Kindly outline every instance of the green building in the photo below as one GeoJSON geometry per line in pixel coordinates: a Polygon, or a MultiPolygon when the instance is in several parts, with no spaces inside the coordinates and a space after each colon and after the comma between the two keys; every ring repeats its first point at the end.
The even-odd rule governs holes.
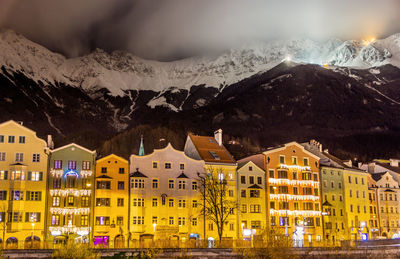
{"type": "Polygon", "coordinates": [[[47,198],[46,240],[52,241],[56,244],[65,242],[69,238],[73,238],[79,242],[88,242],[92,239],[92,235],[94,217],[93,213],[94,209],[94,179],[96,152],[87,149],[76,144],[72,143],[62,147],[52,150],[50,156],[48,182],[47,198]]]}

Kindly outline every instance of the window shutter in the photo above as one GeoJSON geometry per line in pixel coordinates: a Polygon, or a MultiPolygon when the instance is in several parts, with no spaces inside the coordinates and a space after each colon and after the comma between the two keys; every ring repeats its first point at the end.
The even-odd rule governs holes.
{"type": "Polygon", "coordinates": [[[26,191],[26,200],[29,201],[30,199],[30,191],[26,191]]]}
{"type": "Polygon", "coordinates": [[[42,181],[43,179],[43,172],[39,172],[39,181],[42,181]]]}
{"type": "Polygon", "coordinates": [[[32,179],[32,172],[30,171],[28,171],[28,179],[26,180],[31,181],[32,179]]]}
{"type": "Polygon", "coordinates": [[[25,215],[25,222],[29,222],[29,212],[26,212],[25,215]]]}
{"type": "Polygon", "coordinates": [[[37,222],[40,222],[41,218],[41,214],[39,211],[37,214],[37,222]]]}
{"type": "Polygon", "coordinates": [[[14,191],[12,190],[10,194],[10,200],[13,200],[14,195],[14,191]]]}
{"type": "Polygon", "coordinates": [[[38,200],[41,201],[42,192],[40,191],[39,190],[38,196],[38,200]]]}
{"type": "Polygon", "coordinates": [[[3,200],[7,200],[7,191],[3,191],[3,200]]]}
{"type": "Polygon", "coordinates": [[[4,180],[7,180],[8,178],[8,171],[5,171],[4,174],[4,180]]]}

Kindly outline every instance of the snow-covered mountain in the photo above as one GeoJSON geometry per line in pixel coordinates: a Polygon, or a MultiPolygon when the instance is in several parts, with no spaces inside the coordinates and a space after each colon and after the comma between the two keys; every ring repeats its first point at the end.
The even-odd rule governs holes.
{"type": "MultiPolygon", "coordinates": [[[[196,57],[170,62],[161,62],[141,59],[127,52],[117,51],[110,54],[99,49],[88,55],[81,57],[68,59],[41,46],[10,30],[1,30],[0,35],[0,66],[4,66],[7,71],[20,71],[30,78],[37,82],[41,81],[53,84],[60,83],[77,87],[90,92],[105,88],[114,96],[122,96],[126,94],[125,90],[151,90],[157,92],[163,92],[172,87],[189,90],[195,85],[201,85],[218,88],[235,83],[243,79],[272,68],[288,57],[295,62],[362,68],[366,68],[383,65],[388,63],[400,67],[400,34],[393,35],[385,39],[376,41],[366,44],[362,41],[344,41],[338,40],[316,41],[308,39],[298,39],[257,43],[230,50],[219,56],[196,57]]],[[[153,99],[149,105],[160,105],[165,104],[162,100],[153,99]]]]}
{"type": "MultiPolygon", "coordinates": [[[[357,152],[380,150],[386,154],[397,151],[400,144],[400,43],[400,34],[371,42],[330,40],[322,42],[304,39],[282,41],[260,42],[227,51],[218,56],[195,57],[172,62],[163,62],[144,60],[126,52],[117,51],[110,54],[99,49],[83,57],[69,59],[30,41],[13,31],[0,31],[0,121],[12,119],[24,121],[24,125],[36,130],[40,135],[53,134],[59,146],[72,141],[97,149],[105,140],[118,133],[122,134],[121,141],[115,142],[115,146],[122,147],[124,142],[132,142],[127,131],[148,124],[150,128],[163,127],[182,134],[188,131],[202,133],[218,128],[223,128],[224,132],[233,136],[253,141],[257,146],[269,146],[291,140],[324,139],[341,149],[352,142],[365,143],[379,143],[380,147],[373,145],[357,152]]],[[[110,144],[111,153],[115,147],[110,144]]]]}

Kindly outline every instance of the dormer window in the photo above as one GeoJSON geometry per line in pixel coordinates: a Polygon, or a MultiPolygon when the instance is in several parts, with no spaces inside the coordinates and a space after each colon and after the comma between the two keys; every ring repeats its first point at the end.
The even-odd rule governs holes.
{"type": "Polygon", "coordinates": [[[212,159],[219,160],[220,160],[220,159],[219,155],[215,152],[213,151],[209,151],[210,155],[214,158],[212,159]]]}

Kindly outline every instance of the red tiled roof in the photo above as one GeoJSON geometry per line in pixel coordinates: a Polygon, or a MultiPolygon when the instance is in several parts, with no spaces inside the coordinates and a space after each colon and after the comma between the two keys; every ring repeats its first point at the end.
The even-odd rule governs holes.
{"type": "Polygon", "coordinates": [[[226,163],[237,163],[232,156],[222,144],[220,147],[214,137],[204,136],[200,136],[189,134],[190,138],[197,150],[200,156],[205,162],[226,163]]]}

